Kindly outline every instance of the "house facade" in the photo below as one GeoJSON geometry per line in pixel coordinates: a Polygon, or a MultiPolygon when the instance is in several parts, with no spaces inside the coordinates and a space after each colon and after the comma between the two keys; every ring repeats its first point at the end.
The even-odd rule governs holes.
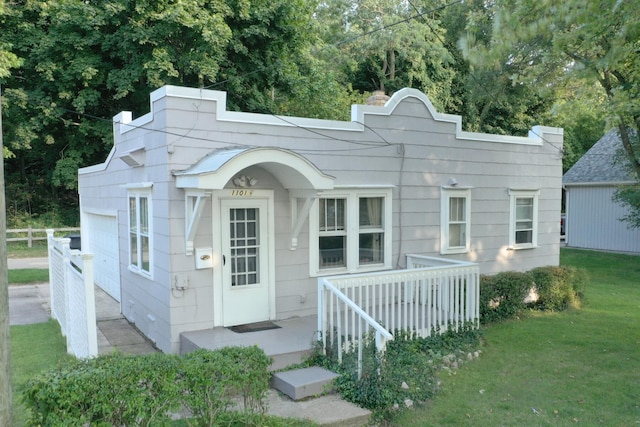
{"type": "Polygon", "coordinates": [[[114,147],[105,162],[79,170],[83,250],[94,253],[96,282],[121,303],[122,313],[165,352],[178,353],[180,332],[317,314],[317,279],[322,276],[364,273],[405,268],[405,255],[411,253],[479,263],[481,273],[490,274],[505,270],[524,270],[558,263],[562,167],[562,128],[534,127],[527,138],[464,132],[460,117],[437,112],[425,94],[409,88],[398,91],[383,105],[353,105],[351,121],[345,122],[227,111],[225,92],[168,86],[151,93],[151,112],[134,120],[128,111],[114,117],[114,147]]]}
{"type": "Polygon", "coordinates": [[[628,208],[612,200],[618,186],[636,182],[626,164],[623,152],[622,143],[617,130],[613,129],[604,135],[562,178],[566,197],[566,245],[570,247],[621,252],[640,253],[640,229],[631,229],[620,219],[628,215],[628,208]]]}

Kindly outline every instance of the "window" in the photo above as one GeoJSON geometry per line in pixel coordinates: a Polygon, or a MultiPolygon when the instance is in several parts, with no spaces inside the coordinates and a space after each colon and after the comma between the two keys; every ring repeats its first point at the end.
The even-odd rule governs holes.
{"type": "Polygon", "coordinates": [[[513,249],[520,249],[533,248],[537,246],[538,198],[539,190],[510,190],[510,228],[509,247],[513,249]]]}
{"type": "Polygon", "coordinates": [[[152,245],[151,220],[151,199],[149,191],[129,191],[129,251],[130,255],[129,268],[134,271],[146,276],[151,276],[152,262],[152,258],[151,249],[152,245]]]}
{"type": "Polygon", "coordinates": [[[391,267],[391,256],[391,194],[391,190],[369,191],[350,190],[341,192],[326,192],[318,199],[317,208],[312,209],[310,216],[311,236],[311,275],[332,274],[340,272],[367,271],[391,267]]]}
{"type": "Polygon", "coordinates": [[[469,252],[470,248],[470,201],[471,199],[470,188],[448,187],[441,188],[441,254],[452,254],[469,252]]]}

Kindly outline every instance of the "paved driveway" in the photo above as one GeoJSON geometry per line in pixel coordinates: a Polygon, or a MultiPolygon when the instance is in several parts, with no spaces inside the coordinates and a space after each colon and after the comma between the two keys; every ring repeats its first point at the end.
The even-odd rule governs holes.
{"type": "Polygon", "coordinates": [[[49,284],[43,284],[23,285],[9,286],[9,303],[10,325],[23,325],[47,322],[50,317],[49,294],[49,284]]]}

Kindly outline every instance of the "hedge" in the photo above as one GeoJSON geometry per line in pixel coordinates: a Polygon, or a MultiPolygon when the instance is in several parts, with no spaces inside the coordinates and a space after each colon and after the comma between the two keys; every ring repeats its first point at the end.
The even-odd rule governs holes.
{"type": "Polygon", "coordinates": [[[169,424],[174,416],[190,417],[189,423],[208,426],[218,424],[217,417],[231,409],[252,413],[264,410],[262,404],[269,387],[269,366],[271,361],[262,350],[255,347],[230,347],[218,350],[198,350],[183,357],[161,354],[131,356],[116,353],[86,360],[76,360],[56,369],[51,370],[34,378],[28,382],[22,398],[31,414],[30,424],[42,426],[150,426],[160,426],[169,424]],[[245,405],[238,407],[236,397],[243,398],[245,405]]]}

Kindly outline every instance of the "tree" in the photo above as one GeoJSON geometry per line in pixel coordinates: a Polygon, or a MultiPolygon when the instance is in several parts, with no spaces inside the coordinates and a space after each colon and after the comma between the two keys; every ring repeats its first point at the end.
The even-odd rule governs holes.
{"type": "MultiPolygon", "coordinates": [[[[619,129],[623,147],[633,173],[640,179],[640,143],[638,139],[640,124],[640,23],[640,2],[612,0],[597,0],[593,1],[571,0],[560,2],[549,0],[498,0],[494,2],[485,2],[486,13],[491,22],[491,32],[488,41],[486,26],[479,25],[473,20],[469,21],[465,43],[468,58],[472,63],[485,68],[506,68],[512,70],[510,77],[514,85],[526,85],[536,88],[539,93],[543,94],[581,79],[587,84],[598,84],[607,100],[605,105],[608,121],[619,129]]],[[[623,198],[629,206],[639,209],[637,193],[632,191],[624,193],[623,198]]]]}
{"type": "MultiPolygon", "coordinates": [[[[13,210],[30,212],[37,207],[39,214],[62,204],[77,219],[76,177],[78,167],[103,162],[112,144],[110,118],[124,109],[142,113],[148,110],[149,92],[163,85],[170,84],[228,90],[230,107],[248,111],[272,113],[292,110],[289,93],[303,100],[310,97],[302,88],[296,87],[307,69],[318,69],[317,65],[309,62],[310,37],[306,31],[313,10],[306,0],[260,0],[252,1],[196,0],[184,2],[174,0],[89,2],[80,0],[62,0],[54,2],[19,0],[12,3],[7,16],[4,36],[24,60],[24,66],[17,70],[8,81],[6,138],[8,147],[14,155],[9,164],[13,210]]],[[[307,102],[307,111],[314,107],[307,102]]]]}
{"type": "Polygon", "coordinates": [[[329,0],[320,4],[315,15],[320,24],[320,35],[324,46],[319,52],[329,66],[333,65],[334,72],[359,91],[365,92],[381,90],[390,94],[404,87],[414,87],[426,93],[439,110],[445,109],[451,101],[451,85],[455,72],[450,66],[453,61],[452,55],[443,44],[444,31],[431,3],[418,0],[411,2],[399,2],[395,0],[362,0],[358,1],[340,0],[329,0]]]}
{"type": "MultiPolygon", "coordinates": [[[[8,271],[6,245],[6,212],[4,166],[4,154],[0,159],[0,237],[0,285],[0,425],[11,426],[12,422],[11,364],[10,357],[11,352],[8,283],[8,271]]],[[[4,41],[0,41],[0,152],[4,153],[2,117],[2,106],[3,102],[2,93],[2,81],[9,76],[10,69],[18,65],[19,61],[15,54],[10,52],[11,46],[4,41]]],[[[4,0],[0,0],[0,22],[4,21],[4,0]]]]}

